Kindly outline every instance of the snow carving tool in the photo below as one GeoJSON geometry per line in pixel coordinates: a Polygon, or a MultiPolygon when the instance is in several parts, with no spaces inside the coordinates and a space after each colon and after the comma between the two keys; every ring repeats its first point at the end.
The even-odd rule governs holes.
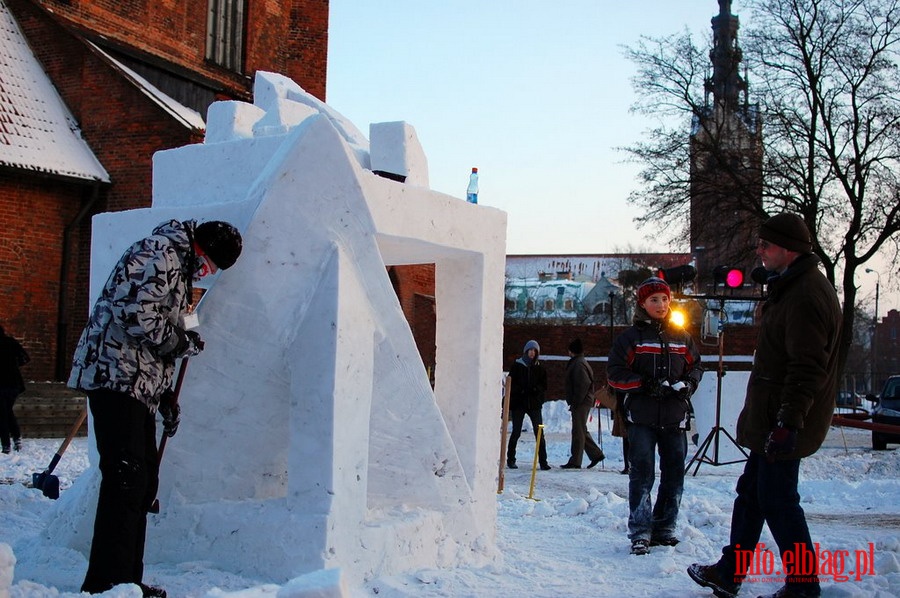
{"type": "MultiPolygon", "coordinates": [[[[173,391],[173,408],[177,409],[179,397],[188,363],[189,358],[185,356],[182,360],[173,391]]],[[[157,460],[158,470],[161,465],[164,452],[169,436],[163,434],[159,443],[157,460]]],[[[160,511],[160,506],[159,499],[155,498],[147,511],[157,515],[160,511]]]]}
{"type": "Polygon", "coordinates": [[[52,459],[47,469],[40,473],[33,473],[32,478],[32,486],[41,490],[44,496],[54,500],[58,498],[60,489],[58,477],[52,474],[72,440],[81,427],[87,416],[87,403],[86,402],[76,422],[52,459]]]}

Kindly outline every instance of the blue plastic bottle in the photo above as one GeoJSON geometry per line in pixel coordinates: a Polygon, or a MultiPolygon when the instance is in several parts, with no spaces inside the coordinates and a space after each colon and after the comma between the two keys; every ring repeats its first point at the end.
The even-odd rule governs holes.
{"type": "Polygon", "coordinates": [[[474,166],[471,172],[467,189],[467,201],[474,204],[478,204],[478,169],[474,166]]]}

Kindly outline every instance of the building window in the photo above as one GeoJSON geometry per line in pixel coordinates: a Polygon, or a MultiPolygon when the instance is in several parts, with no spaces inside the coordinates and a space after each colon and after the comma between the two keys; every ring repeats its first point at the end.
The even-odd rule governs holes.
{"type": "Polygon", "coordinates": [[[555,301],[552,299],[546,299],[544,303],[544,310],[547,311],[554,311],[555,307],[555,301]]]}
{"type": "Polygon", "coordinates": [[[572,299],[565,299],[564,302],[564,310],[571,311],[574,309],[574,304],[572,299]]]}
{"type": "Polygon", "coordinates": [[[246,0],[209,0],[206,55],[207,60],[228,69],[241,73],[243,69],[243,56],[245,28],[246,0]]]}

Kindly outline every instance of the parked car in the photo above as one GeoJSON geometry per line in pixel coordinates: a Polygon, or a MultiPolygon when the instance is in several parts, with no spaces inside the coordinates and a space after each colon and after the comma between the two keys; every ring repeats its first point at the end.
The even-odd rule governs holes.
{"type": "MultiPolygon", "coordinates": [[[[872,422],[900,426],[900,375],[892,375],[887,380],[879,396],[869,395],[866,398],[873,402],[872,417],[872,422]]],[[[872,446],[874,450],[885,450],[888,443],[900,444],[900,433],[891,433],[877,432],[872,430],[872,446]]]]}

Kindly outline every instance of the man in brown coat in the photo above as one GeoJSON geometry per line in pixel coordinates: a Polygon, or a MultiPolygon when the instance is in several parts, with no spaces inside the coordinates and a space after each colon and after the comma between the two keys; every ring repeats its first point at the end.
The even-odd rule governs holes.
{"type": "Polygon", "coordinates": [[[820,259],[812,253],[811,237],[803,220],[796,215],[784,213],[769,218],[760,228],[756,253],[770,274],[767,299],[763,306],[757,347],[744,405],[737,424],[737,442],[751,450],[743,473],[737,483],[729,545],[723,548],[720,560],[712,565],[692,564],[687,573],[700,585],[711,588],[717,597],[736,596],[762,531],[763,524],[768,525],[782,558],[786,584],[772,596],[776,598],[819,597],[820,589],[815,569],[816,559],[803,558],[815,552],[797,490],[800,459],[817,452],[829,429],[838,385],[837,357],[842,314],[835,290],[818,268],[820,259]]]}

